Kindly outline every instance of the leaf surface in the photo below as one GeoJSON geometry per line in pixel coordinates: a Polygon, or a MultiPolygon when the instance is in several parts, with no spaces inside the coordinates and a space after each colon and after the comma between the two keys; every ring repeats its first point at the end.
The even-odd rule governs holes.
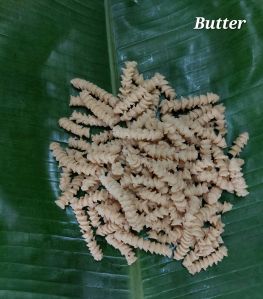
{"type": "Polygon", "coordinates": [[[231,1],[117,0],[96,1],[66,0],[27,0],[0,1],[0,67],[1,71],[0,90],[1,117],[0,152],[0,298],[22,299],[111,298],[120,299],[231,298],[262,298],[263,280],[263,187],[263,152],[262,113],[263,75],[262,37],[263,33],[262,6],[260,1],[231,1]],[[250,194],[243,200],[227,193],[223,197],[233,203],[235,208],[224,216],[225,230],[223,238],[229,250],[229,257],[215,267],[194,276],[190,275],[178,262],[140,252],[138,263],[128,268],[124,259],[113,249],[100,240],[106,256],[101,263],[93,261],[82,239],[75,219],[70,210],[62,211],[55,206],[54,201],[59,194],[57,165],[51,156],[48,147],[51,140],[66,142],[67,134],[57,126],[57,119],[70,113],[68,106],[69,95],[74,92],[68,82],[74,77],[83,77],[108,90],[117,91],[121,67],[126,60],[136,60],[141,70],[147,78],[158,71],[166,76],[179,95],[198,94],[212,91],[219,94],[227,109],[228,131],[227,140],[229,146],[240,132],[246,131],[250,132],[250,142],[241,155],[246,161],[244,171],[250,194]],[[247,23],[239,30],[193,30],[196,16],[203,16],[209,19],[225,18],[232,19],[246,19],[247,23]]]}

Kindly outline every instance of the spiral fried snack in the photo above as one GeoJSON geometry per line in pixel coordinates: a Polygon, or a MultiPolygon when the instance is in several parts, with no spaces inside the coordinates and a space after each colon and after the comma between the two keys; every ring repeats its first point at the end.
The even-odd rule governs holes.
{"type": "Polygon", "coordinates": [[[136,62],[127,62],[122,70],[121,85],[117,97],[88,81],[74,78],[71,82],[75,88],[80,90],[80,95],[70,97],[70,106],[81,107],[81,111],[75,110],[69,118],[64,117],[59,120],[59,125],[73,135],[68,139],[68,147],[64,148],[55,141],[49,146],[61,169],[59,185],[61,194],[55,203],[61,208],[72,208],[87,246],[95,260],[100,261],[103,257],[102,249],[97,242],[97,236],[104,237],[109,245],[120,251],[130,265],[136,261],[135,249],[161,255],[181,261],[192,275],[221,261],[228,254],[222,238],[224,226],[220,215],[231,210],[232,204],[219,201],[223,191],[234,193],[238,196],[248,195],[247,186],[242,171],[244,160],[237,158],[248,141],[248,132],[241,133],[226,155],[223,150],[227,147],[225,136],[227,131],[223,104],[218,104],[219,96],[213,93],[177,99],[175,91],[164,77],[158,73],[146,81],[138,71],[136,62]],[[99,127],[99,133],[93,135],[94,127],[99,127]]]}

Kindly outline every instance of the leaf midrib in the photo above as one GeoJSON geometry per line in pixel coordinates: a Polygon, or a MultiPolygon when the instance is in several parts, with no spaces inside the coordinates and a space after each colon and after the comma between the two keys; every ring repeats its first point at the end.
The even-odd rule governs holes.
{"type": "Polygon", "coordinates": [[[129,266],[129,271],[130,291],[130,295],[131,299],[143,299],[145,298],[144,295],[143,287],[141,274],[141,270],[140,255],[138,251],[137,250],[136,254],[138,258],[136,262],[131,266],[129,266]]]}
{"type": "MultiPolygon", "coordinates": [[[[104,0],[105,16],[106,29],[108,48],[109,63],[110,71],[111,88],[114,95],[117,95],[117,91],[119,83],[119,75],[117,65],[117,60],[115,50],[116,49],[115,44],[114,37],[112,29],[112,23],[110,9],[110,5],[109,0],[104,0]]],[[[144,299],[143,285],[142,284],[141,269],[140,256],[138,252],[136,252],[138,258],[136,262],[131,266],[129,266],[129,273],[128,271],[129,276],[130,298],[133,299],[144,299]]]]}
{"type": "Polygon", "coordinates": [[[108,49],[109,62],[110,72],[110,76],[112,93],[117,96],[117,92],[119,77],[117,65],[117,60],[115,52],[115,44],[114,37],[112,29],[112,23],[110,11],[110,7],[109,0],[104,0],[105,16],[106,30],[108,49]]]}

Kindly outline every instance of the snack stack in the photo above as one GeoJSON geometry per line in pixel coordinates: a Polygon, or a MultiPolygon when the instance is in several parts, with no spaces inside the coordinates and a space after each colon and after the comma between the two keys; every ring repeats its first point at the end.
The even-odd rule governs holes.
{"type": "Polygon", "coordinates": [[[101,260],[103,256],[102,251],[96,239],[97,235],[104,236],[108,244],[118,249],[129,265],[136,261],[135,248],[180,260],[190,273],[194,274],[221,261],[228,253],[221,236],[225,228],[220,216],[231,209],[231,203],[219,201],[223,190],[240,196],[246,196],[248,192],[241,168],[245,161],[237,157],[248,140],[248,133],[240,134],[227,154],[225,150],[227,146],[224,137],[227,131],[224,114],[225,108],[222,103],[218,104],[219,96],[214,93],[177,99],[175,92],[163,76],[157,73],[150,79],[144,79],[138,71],[136,62],[127,62],[124,67],[118,97],[114,96],[90,82],[80,79],[74,79],[70,82],[80,91],[79,96],[70,98],[70,106],[86,108],[86,113],[75,110],[69,118],[64,117],[59,120],[59,125],[75,136],[68,139],[68,148],[62,148],[59,143],[53,142],[50,147],[62,171],[60,181],[61,196],[56,202],[63,210],[67,205],[73,209],[84,239],[95,260],[101,260]],[[100,133],[90,136],[90,127],[100,127],[100,133]],[[142,237],[142,230],[147,237],[142,237]]]}

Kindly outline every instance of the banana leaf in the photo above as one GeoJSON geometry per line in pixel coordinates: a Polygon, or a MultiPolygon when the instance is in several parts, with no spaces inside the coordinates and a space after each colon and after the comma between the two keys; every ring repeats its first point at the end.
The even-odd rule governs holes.
{"type": "Polygon", "coordinates": [[[262,1],[236,0],[191,1],[187,0],[95,0],[0,0],[0,129],[0,299],[64,299],[69,298],[113,299],[237,298],[262,298],[263,286],[263,187],[263,135],[262,131],[263,93],[263,12],[262,1]],[[75,77],[86,78],[113,93],[117,92],[121,68],[125,60],[136,60],[146,78],[158,71],[166,76],[179,95],[198,94],[212,91],[219,94],[227,109],[228,132],[227,145],[242,131],[250,132],[250,142],[241,155],[246,161],[244,171],[250,194],[242,199],[224,193],[223,198],[234,204],[233,210],[226,214],[223,219],[226,224],[223,238],[229,250],[229,256],[216,266],[194,276],[190,275],[177,261],[140,252],[138,261],[130,268],[119,253],[100,239],[105,256],[101,262],[95,262],[88,252],[73,214],[70,210],[62,211],[53,202],[59,194],[57,165],[49,152],[50,141],[66,142],[68,136],[57,124],[57,120],[70,112],[68,105],[69,95],[75,93],[68,81],[75,77]],[[197,16],[213,19],[223,18],[248,20],[240,30],[193,30],[197,16]]]}

